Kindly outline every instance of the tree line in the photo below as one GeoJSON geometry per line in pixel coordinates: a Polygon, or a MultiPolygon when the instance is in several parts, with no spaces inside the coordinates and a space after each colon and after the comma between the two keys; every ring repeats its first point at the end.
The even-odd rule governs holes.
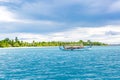
{"type": "Polygon", "coordinates": [[[30,43],[31,42],[26,42],[19,40],[16,36],[16,38],[12,40],[8,38],[4,38],[6,39],[0,41],[0,47],[34,47],[47,46],[55,46],[68,45],[77,45],[82,44],[86,46],[90,45],[97,46],[106,46],[107,44],[99,42],[92,42],[89,40],[85,42],[86,41],[80,40],[76,42],[64,42],[58,41],[44,42],[46,41],[38,42],[34,41],[30,43]]]}

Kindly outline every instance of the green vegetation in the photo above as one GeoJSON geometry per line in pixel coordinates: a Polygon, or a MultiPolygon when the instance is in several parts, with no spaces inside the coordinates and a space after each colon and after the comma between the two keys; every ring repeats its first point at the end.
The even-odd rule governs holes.
{"type": "Polygon", "coordinates": [[[0,47],[34,47],[47,46],[58,46],[62,45],[73,44],[74,45],[75,44],[80,45],[78,44],[82,44],[86,46],[92,44],[94,46],[104,46],[108,45],[100,42],[92,42],[89,40],[86,42],[81,40],[77,42],[64,42],[58,41],[44,42],[37,42],[33,41],[32,43],[20,41],[17,37],[13,40],[11,40],[8,38],[5,39],[0,41],[0,47]]]}

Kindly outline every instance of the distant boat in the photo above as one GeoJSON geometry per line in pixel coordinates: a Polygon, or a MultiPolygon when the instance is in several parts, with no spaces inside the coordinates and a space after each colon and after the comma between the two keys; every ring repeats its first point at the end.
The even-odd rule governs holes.
{"type": "Polygon", "coordinates": [[[59,46],[59,49],[62,50],[87,50],[91,48],[92,47],[91,43],[89,46],[83,46],[83,44],[77,45],[79,44],[75,45],[65,45],[59,46]]]}

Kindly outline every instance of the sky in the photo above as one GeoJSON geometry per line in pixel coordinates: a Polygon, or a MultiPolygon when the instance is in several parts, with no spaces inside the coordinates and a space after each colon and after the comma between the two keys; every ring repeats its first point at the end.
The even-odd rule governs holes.
{"type": "Polygon", "coordinates": [[[88,41],[86,40],[97,41],[112,44],[120,44],[120,0],[0,0],[0,40],[7,38],[14,39],[16,36],[21,40],[30,42],[34,40],[37,41],[77,41],[81,40],[88,41]]]}

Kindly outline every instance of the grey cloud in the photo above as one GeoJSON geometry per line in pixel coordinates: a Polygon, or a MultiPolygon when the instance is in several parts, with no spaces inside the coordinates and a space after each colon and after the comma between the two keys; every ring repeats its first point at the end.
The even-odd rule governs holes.
{"type": "Polygon", "coordinates": [[[106,34],[104,35],[114,35],[112,36],[116,35],[120,35],[120,32],[112,31],[108,31],[104,33],[106,34]]]}

